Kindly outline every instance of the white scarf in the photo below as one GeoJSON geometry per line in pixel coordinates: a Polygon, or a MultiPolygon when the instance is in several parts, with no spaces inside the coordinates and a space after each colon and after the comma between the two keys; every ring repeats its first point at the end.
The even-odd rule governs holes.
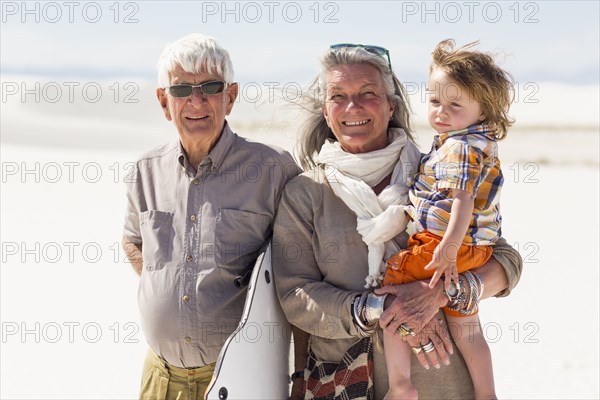
{"type": "Polygon", "coordinates": [[[317,163],[324,164],[326,176],[334,192],[357,216],[357,230],[368,247],[368,258],[369,274],[366,279],[365,287],[378,286],[385,271],[385,260],[400,250],[392,239],[406,229],[408,220],[403,206],[409,204],[408,187],[400,184],[405,177],[408,163],[415,162],[407,152],[401,152],[408,141],[405,132],[399,128],[391,128],[388,132],[390,140],[389,145],[382,149],[366,153],[351,154],[344,151],[338,141],[327,141],[322,147],[317,157],[317,163]],[[391,183],[378,195],[371,189],[390,174],[392,173],[391,183]]]}

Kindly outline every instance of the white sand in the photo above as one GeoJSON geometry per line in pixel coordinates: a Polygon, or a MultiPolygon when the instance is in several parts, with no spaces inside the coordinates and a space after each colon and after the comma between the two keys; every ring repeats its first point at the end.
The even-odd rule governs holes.
{"type": "MultiPolygon", "coordinates": [[[[145,150],[176,135],[172,127],[165,122],[149,88],[144,89],[150,96],[139,104],[40,104],[2,103],[2,149],[1,231],[2,237],[1,300],[2,336],[1,398],[108,399],[136,398],[146,345],[137,320],[137,280],[119,247],[125,202],[123,181],[130,161],[145,150]]],[[[599,311],[598,270],[599,142],[597,108],[595,118],[581,118],[590,111],[571,105],[560,118],[548,110],[548,118],[527,121],[527,130],[516,127],[499,147],[506,181],[502,202],[504,236],[520,250],[526,262],[521,282],[509,298],[485,301],[481,314],[494,359],[499,398],[599,398],[599,311]],[[565,123],[555,129],[538,128],[564,121],[581,121],[573,130],[565,123]]],[[[293,130],[258,129],[270,120],[269,112],[241,103],[231,119],[233,127],[244,135],[292,149],[295,141],[293,130]]],[[[424,152],[429,148],[430,133],[419,114],[419,141],[424,152]]],[[[591,88],[589,98],[597,103],[597,89],[591,88]]],[[[590,104],[579,98],[576,104],[590,104]]]]}

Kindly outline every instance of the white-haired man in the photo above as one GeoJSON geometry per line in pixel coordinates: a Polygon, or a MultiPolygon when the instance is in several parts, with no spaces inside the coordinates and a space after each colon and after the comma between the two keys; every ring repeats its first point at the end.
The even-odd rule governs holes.
{"type": "Polygon", "coordinates": [[[193,33],[178,40],[165,49],[159,60],[157,97],[167,120],[172,121],[178,132],[178,140],[148,152],[137,161],[135,180],[127,185],[128,207],[125,221],[123,245],[135,270],[141,276],[138,296],[142,325],[149,347],[142,378],[141,398],[202,399],[212,375],[217,357],[226,339],[237,326],[243,310],[245,291],[236,287],[233,280],[254,261],[263,243],[270,235],[279,198],[286,182],[299,173],[299,169],[288,153],[274,147],[248,141],[233,133],[225,119],[232,109],[238,93],[238,85],[233,80],[233,69],[228,54],[213,38],[193,33]]]}

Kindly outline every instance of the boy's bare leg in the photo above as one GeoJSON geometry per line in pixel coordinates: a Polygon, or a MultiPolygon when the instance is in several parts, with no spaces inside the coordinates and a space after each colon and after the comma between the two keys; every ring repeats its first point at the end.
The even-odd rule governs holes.
{"type": "Polygon", "coordinates": [[[481,331],[478,315],[463,317],[459,317],[447,315],[447,319],[451,334],[465,361],[469,370],[474,386],[476,399],[497,399],[495,392],[491,354],[489,347],[481,331]]]}
{"type": "Polygon", "coordinates": [[[386,400],[407,399],[418,399],[417,391],[410,380],[411,350],[407,342],[402,342],[399,337],[384,330],[384,347],[389,383],[389,389],[385,397],[386,400]]]}

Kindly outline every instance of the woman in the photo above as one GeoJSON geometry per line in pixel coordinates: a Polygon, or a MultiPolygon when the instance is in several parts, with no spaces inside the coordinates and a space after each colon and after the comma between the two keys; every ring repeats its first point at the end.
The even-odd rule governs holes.
{"type": "MultiPolygon", "coordinates": [[[[308,122],[302,136],[301,159],[304,168],[312,168],[288,183],[283,194],[274,228],[273,264],[276,287],[283,308],[290,322],[310,335],[309,347],[316,360],[339,363],[347,350],[362,337],[373,334],[375,399],[382,399],[388,387],[381,331],[376,324],[391,332],[397,332],[398,340],[407,339],[414,349],[412,380],[421,398],[473,398],[473,389],[468,372],[460,354],[452,352],[449,335],[443,333],[444,317],[439,311],[455,293],[446,293],[440,281],[434,289],[429,289],[425,281],[365,291],[365,281],[369,263],[380,263],[406,245],[407,234],[399,231],[404,214],[401,206],[408,203],[408,189],[417,169],[420,155],[410,136],[410,112],[401,84],[392,72],[387,50],[376,46],[338,45],[331,48],[322,59],[322,71],[317,80],[320,95],[314,105],[316,111],[308,122]],[[418,362],[423,366],[434,365],[433,369],[418,367],[418,362]],[[440,368],[440,362],[449,366],[440,368]]],[[[502,239],[494,247],[493,258],[476,271],[485,283],[483,297],[507,295],[518,281],[522,266],[519,254],[502,239]]]]}

